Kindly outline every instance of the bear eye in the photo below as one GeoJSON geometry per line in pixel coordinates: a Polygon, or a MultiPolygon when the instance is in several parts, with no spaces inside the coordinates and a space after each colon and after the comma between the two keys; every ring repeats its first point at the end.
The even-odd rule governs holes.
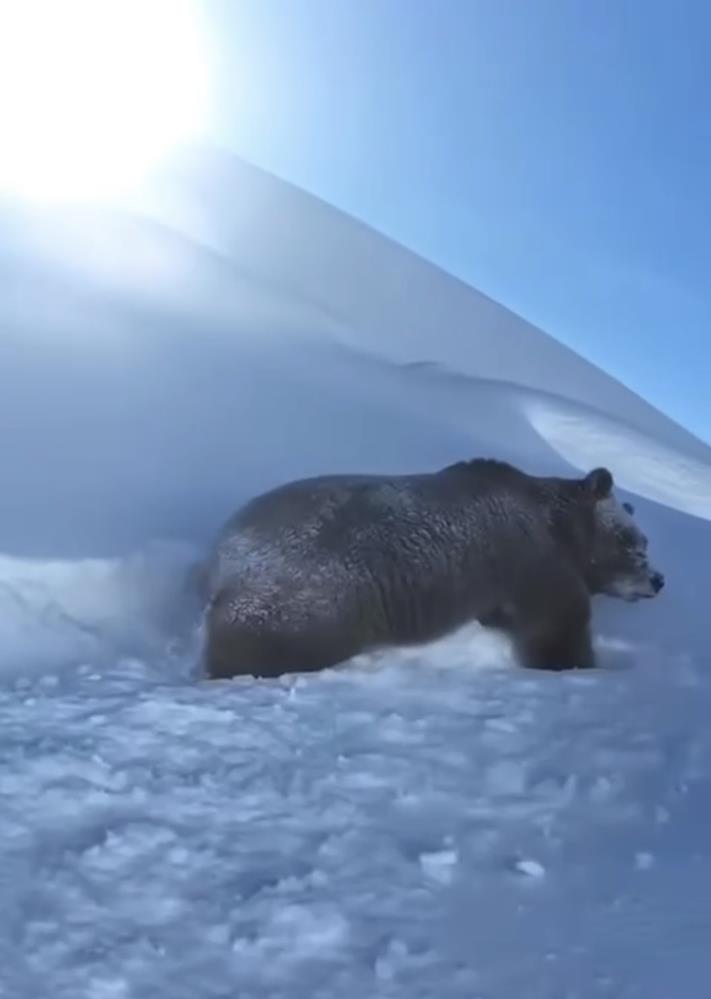
{"type": "Polygon", "coordinates": [[[623,544],[629,551],[646,551],[648,547],[648,540],[645,535],[640,532],[625,532],[623,544]]]}
{"type": "Polygon", "coordinates": [[[631,503],[627,502],[623,502],[622,505],[623,509],[630,515],[634,515],[635,509],[631,503]]]}
{"type": "Polygon", "coordinates": [[[620,545],[627,550],[631,551],[639,549],[642,543],[641,535],[628,529],[623,529],[618,535],[620,545]]]}

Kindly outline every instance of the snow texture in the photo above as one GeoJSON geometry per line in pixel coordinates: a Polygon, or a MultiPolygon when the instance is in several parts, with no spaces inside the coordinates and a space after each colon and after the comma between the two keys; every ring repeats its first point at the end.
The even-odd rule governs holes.
{"type": "Polygon", "coordinates": [[[711,863],[711,695],[707,577],[711,556],[711,449],[585,361],[475,291],[315,199],[238,162],[201,151],[174,163],[130,212],[0,205],[0,448],[4,471],[0,507],[0,996],[10,999],[362,999],[511,999],[659,999],[707,999],[711,863]],[[530,472],[577,474],[609,464],[668,581],[659,599],[631,607],[606,598],[595,601],[595,631],[602,667],[593,673],[539,674],[518,669],[505,640],[474,625],[427,647],[364,657],[337,669],[276,680],[204,682],[198,674],[199,613],[186,581],[193,560],[236,505],[263,488],[296,476],[333,471],[412,471],[482,454],[513,460],[530,472]]]}

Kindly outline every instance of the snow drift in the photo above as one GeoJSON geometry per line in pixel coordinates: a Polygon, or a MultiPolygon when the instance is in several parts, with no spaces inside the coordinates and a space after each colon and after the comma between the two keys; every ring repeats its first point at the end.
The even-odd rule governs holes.
{"type": "Polygon", "coordinates": [[[238,161],[202,151],[174,163],[129,211],[33,208],[7,202],[0,207],[0,444],[4,473],[0,501],[0,794],[4,803],[0,995],[73,997],[374,996],[665,996],[705,997],[708,849],[703,833],[710,766],[706,568],[711,562],[711,449],[610,377],[484,296],[336,210],[238,161]],[[317,676],[208,685],[196,682],[197,610],[184,584],[186,569],[233,507],[258,490],[295,476],[330,471],[410,471],[484,453],[514,461],[530,472],[576,474],[606,463],[643,524],[668,586],[657,602],[632,608],[600,599],[594,612],[603,668],[593,676],[542,677],[518,671],[504,642],[475,627],[425,649],[372,657],[317,676]]]}

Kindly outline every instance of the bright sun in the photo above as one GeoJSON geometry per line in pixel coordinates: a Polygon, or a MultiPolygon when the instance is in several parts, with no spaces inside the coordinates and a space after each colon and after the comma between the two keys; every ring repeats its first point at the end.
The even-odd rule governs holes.
{"type": "Polygon", "coordinates": [[[179,143],[197,137],[207,121],[209,69],[206,41],[195,2],[188,0],[0,0],[0,190],[28,196],[60,198],[99,198],[119,195],[138,184],[156,162],[179,143]]]}

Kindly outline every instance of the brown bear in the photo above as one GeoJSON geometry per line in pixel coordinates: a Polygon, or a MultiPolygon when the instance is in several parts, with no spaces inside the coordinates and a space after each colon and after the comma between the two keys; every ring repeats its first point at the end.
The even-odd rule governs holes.
{"type": "Polygon", "coordinates": [[[205,613],[204,668],[211,679],[245,674],[272,677],[288,672],[317,670],[344,662],[357,654],[389,646],[429,643],[473,620],[507,631],[524,666],[556,670],[595,666],[590,633],[591,595],[602,593],[630,600],[656,596],[664,584],[663,576],[649,565],[646,538],[634,522],[631,505],[619,503],[613,494],[613,476],[600,467],[581,478],[533,476],[501,461],[475,458],[430,473],[407,475],[331,475],[290,482],[251,500],[225,524],[206,567],[207,605],[205,613]]]}

